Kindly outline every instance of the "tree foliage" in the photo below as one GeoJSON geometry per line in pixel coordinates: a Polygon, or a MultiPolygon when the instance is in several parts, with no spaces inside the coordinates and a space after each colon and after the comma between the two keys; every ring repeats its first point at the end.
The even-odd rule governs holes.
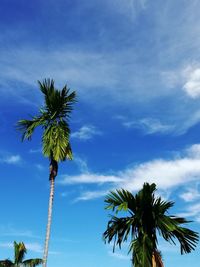
{"type": "Polygon", "coordinates": [[[0,260],[0,267],[34,267],[39,265],[43,263],[42,259],[38,258],[25,260],[24,261],[25,255],[27,252],[27,250],[23,242],[20,242],[18,243],[14,241],[14,261],[12,261],[8,259],[4,260],[0,260]]]}
{"type": "Polygon", "coordinates": [[[43,93],[45,102],[43,107],[39,110],[39,115],[33,116],[31,120],[27,120],[25,119],[18,121],[17,127],[22,133],[22,140],[26,139],[31,140],[34,131],[38,126],[42,127],[43,131],[42,141],[43,145],[43,154],[51,159],[53,159],[58,162],[63,161],[67,159],[72,159],[72,152],[71,147],[69,142],[70,130],[68,122],[73,105],[76,101],[76,95],[75,91],[71,92],[66,86],[61,90],[55,89],[54,80],[46,79],[42,82],[38,81],[40,88],[41,92],[43,93]]]}
{"type": "Polygon", "coordinates": [[[113,252],[116,246],[121,247],[122,243],[130,240],[129,253],[132,252],[132,262],[134,267],[152,267],[152,258],[156,262],[156,266],[162,266],[161,255],[158,250],[158,241],[157,236],[158,234],[170,243],[174,244],[178,241],[180,244],[180,248],[181,254],[185,253],[189,253],[194,250],[198,240],[198,234],[184,226],[186,224],[190,222],[184,218],[168,215],[168,211],[174,204],[173,202],[161,200],[161,197],[155,197],[156,185],[145,183],[140,191],[134,195],[130,192],[123,189],[109,192],[105,199],[106,209],[111,210],[116,213],[111,218],[108,223],[106,231],[103,234],[104,240],[109,243],[113,240],[113,252]],[[118,217],[117,215],[120,210],[128,213],[128,216],[122,217],[118,217]]]}

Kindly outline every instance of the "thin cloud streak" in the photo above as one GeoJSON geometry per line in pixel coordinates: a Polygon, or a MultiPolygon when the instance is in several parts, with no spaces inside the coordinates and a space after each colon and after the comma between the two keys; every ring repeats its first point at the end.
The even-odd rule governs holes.
{"type": "Polygon", "coordinates": [[[0,162],[3,163],[14,165],[18,165],[17,164],[21,163],[22,160],[20,155],[8,155],[10,156],[5,156],[0,158],[0,162]]]}
{"type": "MultiPolygon", "coordinates": [[[[151,161],[145,162],[118,172],[114,175],[102,175],[90,173],[82,174],[74,176],[68,176],[64,177],[59,183],[62,185],[79,184],[97,184],[102,186],[108,184],[111,191],[114,188],[124,188],[131,191],[135,191],[139,190],[142,186],[144,182],[156,183],[160,190],[168,190],[186,184],[190,182],[199,180],[200,172],[200,153],[194,154],[194,151],[200,151],[200,144],[196,144],[183,151],[177,156],[169,160],[163,159],[156,159],[151,161]]],[[[108,190],[102,190],[83,192],[77,200],[87,200],[105,195],[108,190]]]]}
{"type": "Polygon", "coordinates": [[[95,136],[97,136],[102,134],[97,128],[92,125],[85,125],[81,127],[78,131],[71,134],[71,138],[73,138],[78,139],[84,141],[92,139],[95,136]]]}

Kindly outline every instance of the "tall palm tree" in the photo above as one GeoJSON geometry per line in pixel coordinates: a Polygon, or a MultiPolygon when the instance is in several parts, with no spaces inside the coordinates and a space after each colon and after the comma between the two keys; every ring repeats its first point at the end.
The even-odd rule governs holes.
{"type": "Polygon", "coordinates": [[[24,261],[25,255],[27,252],[27,250],[23,242],[20,242],[18,243],[14,241],[14,261],[8,260],[9,259],[4,260],[0,260],[0,267],[34,267],[41,264],[42,263],[42,259],[38,258],[25,260],[24,261]]]}
{"type": "Polygon", "coordinates": [[[39,114],[35,116],[30,120],[20,120],[18,123],[18,128],[22,133],[22,140],[26,139],[31,140],[32,135],[34,131],[38,126],[42,126],[43,132],[42,138],[43,152],[44,156],[48,157],[50,162],[50,172],[49,176],[50,184],[50,192],[48,214],[48,221],[47,226],[45,243],[43,261],[43,267],[46,267],[47,263],[49,241],[50,237],[50,232],[52,216],[52,212],[54,193],[54,182],[58,172],[58,163],[67,159],[72,160],[72,152],[71,147],[69,142],[70,132],[69,124],[68,123],[71,112],[73,108],[73,105],[76,101],[76,95],[75,91],[71,92],[66,86],[61,90],[55,89],[54,80],[46,79],[42,82],[39,81],[39,85],[40,89],[44,96],[45,102],[44,107],[39,110],[39,114]]]}
{"type": "Polygon", "coordinates": [[[106,208],[116,212],[116,214],[111,216],[106,230],[103,234],[104,240],[109,243],[114,240],[113,253],[117,244],[120,249],[123,242],[130,241],[129,252],[132,252],[132,263],[134,267],[162,267],[163,265],[161,255],[157,247],[158,243],[157,236],[158,234],[166,240],[174,244],[176,239],[180,244],[181,254],[186,253],[190,253],[195,247],[198,241],[198,234],[182,225],[190,222],[185,219],[180,217],[167,215],[167,211],[175,204],[173,202],[161,200],[161,197],[155,197],[156,185],[145,183],[140,191],[135,195],[128,191],[123,189],[110,192],[105,198],[106,208]],[[128,216],[122,217],[118,217],[117,214],[119,211],[128,212],[128,216]]]}

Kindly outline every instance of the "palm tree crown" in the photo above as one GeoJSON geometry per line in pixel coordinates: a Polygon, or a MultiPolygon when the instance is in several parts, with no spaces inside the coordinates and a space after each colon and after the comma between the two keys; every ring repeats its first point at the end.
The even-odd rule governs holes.
{"type": "Polygon", "coordinates": [[[18,243],[14,241],[14,261],[12,262],[13,261],[6,259],[8,260],[1,260],[0,263],[0,267],[34,267],[41,264],[42,263],[42,259],[38,258],[25,260],[24,261],[25,255],[27,252],[26,248],[23,242],[20,242],[18,243]]]}
{"type": "Polygon", "coordinates": [[[72,153],[69,141],[70,129],[68,124],[68,120],[73,107],[73,105],[76,100],[76,94],[74,90],[71,94],[66,86],[61,90],[55,89],[54,80],[46,79],[42,82],[39,81],[40,90],[44,94],[45,102],[45,106],[39,110],[39,115],[32,117],[32,120],[20,120],[18,123],[18,129],[22,131],[22,140],[26,139],[30,140],[34,131],[36,127],[41,126],[43,129],[42,144],[43,142],[43,154],[51,159],[53,159],[58,162],[63,161],[67,158],[72,160],[72,153]]]}
{"type": "Polygon", "coordinates": [[[155,197],[156,185],[145,183],[142,188],[135,196],[128,191],[123,189],[114,191],[112,191],[106,196],[105,201],[107,204],[106,209],[110,209],[117,212],[122,211],[128,212],[129,216],[123,217],[111,216],[106,230],[103,234],[104,240],[108,242],[114,241],[113,251],[115,250],[115,246],[118,245],[120,249],[122,242],[130,240],[130,245],[129,250],[132,254],[132,262],[134,267],[150,267],[154,266],[158,267],[163,265],[160,254],[157,247],[158,242],[157,238],[157,234],[161,235],[165,240],[174,244],[177,239],[180,245],[181,254],[191,252],[195,247],[198,240],[198,234],[191,230],[182,226],[184,224],[190,222],[185,219],[180,217],[172,216],[166,214],[169,208],[171,208],[174,204],[173,202],[161,200],[161,197],[155,197]]]}

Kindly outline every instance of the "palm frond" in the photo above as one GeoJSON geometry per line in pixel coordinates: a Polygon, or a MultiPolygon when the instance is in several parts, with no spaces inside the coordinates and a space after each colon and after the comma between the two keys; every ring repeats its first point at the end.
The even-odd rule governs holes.
{"type": "Polygon", "coordinates": [[[158,225],[159,231],[162,235],[165,240],[170,242],[174,244],[177,243],[174,241],[178,240],[180,244],[181,254],[185,253],[189,253],[193,250],[194,250],[199,239],[199,237],[198,233],[182,226],[181,225],[190,222],[185,219],[176,217],[163,215],[158,221],[158,225]]]}
{"type": "Polygon", "coordinates": [[[18,243],[14,241],[14,251],[15,255],[14,256],[14,260],[15,264],[19,264],[22,263],[23,260],[27,251],[25,246],[23,242],[20,242],[18,243]]]}
{"type": "Polygon", "coordinates": [[[74,90],[71,94],[70,92],[70,88],[69,90],[66,85],[61,91],[57,89],[55,89],[54,85],[54,81],[49,79],[46,79],[42,82],[38,81],[40,88],[41,92],[44,94],[45,98],[45,106],[44,108],[46,112],[52,116],[52,119],[64,118],[69,117],[71,112],[73,109],[73,105],[76,101],[76,93],[74,90]]]}
{"type": "Polygon", "coordinates": [[[153,207],[154,205],[154,210],[156,213],[157,214],[165,214],[165,212],[167,212],[170,208],[174,206],[174,202],[170,201],[165,201],[160,198],[162,197],[157,197],[159,198],[156,198],[153,207]]]}
{"type": "Polygon", "coordinates": [[[103,237],[106,243],[106,240],[109,244],[112,240],[114,240],[113,251],[115,250],[116,245],[118,245],[120,249],[121,247],[122,242],[124,242],[128,240],[129,235],[130,231],[133,235],[134,233],[131,232],[132,228],[134,228],[134,219],[130,217],[123,218],[119,218],[115,216],[112,216],[111,220],[108,223],[107,230],[103,233],[103,237]]]}
{"type": "Polygon", "coordinates": [[[14,263],[8,259],[4,260],[0,260],[0,267],[14,267],[14,263]]]}
{"type": "Polygon", "coordinates": [[[126,210],[130,209],[130,211],[134,212],[135,210],[135,198],[129,191],[122,189],[121,190],[111,191],[110,192],[106,197],[104,201],[108,205],[104,208],[120,211],[121,210],[127,211],[126,210]]]}
{"type": "Polygon", "coordinates": [[[45,129],[43,135],[42,139],[43,147],[43,154],[49,158],[53,157],[54,160],[59,161],[64,161],[67,157],[72,158],[72,153],[71,148],[69,144],[69,137],[70,131],[69,127],[67,123],[62,121],[58,121],[60,122],[51,125],[45,129]]]}
{"type": "Polygon", "coordinates": [[[22,132],[22,141],[24,141],[26,139],[31,140],[32,135],[36,127],[37,128],[39,126],[46,126],[47,124],[46,116],[40,116],[36,117],[36,116],[31,120],[19,120],[17,124],[17,129],[22,132]]]}
{"type": "Polygon", "coordinates": [[[43,263],[43,260],[39,258],[34,258],[36,259],[30,259],[23,261],[23,266],[26,267],[34,267],[43,263]]]}

